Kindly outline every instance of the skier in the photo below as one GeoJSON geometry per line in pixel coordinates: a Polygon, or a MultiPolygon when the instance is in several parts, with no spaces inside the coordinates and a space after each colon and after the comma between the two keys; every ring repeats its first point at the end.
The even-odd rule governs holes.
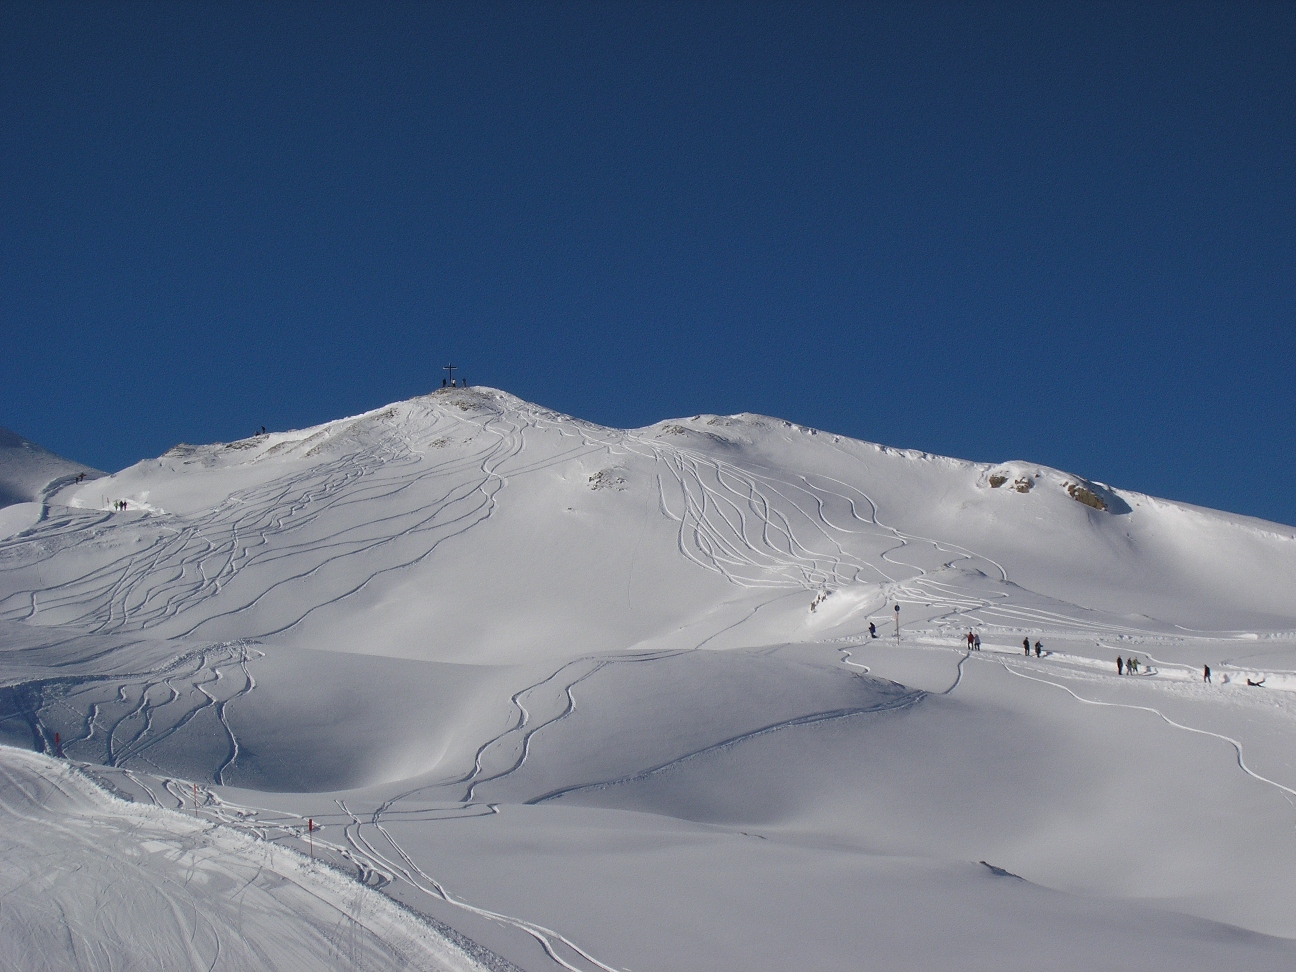
{"type": "Polygon", "coordinates": [[[973,650],[977,651],[981,651],[981,640],[979,634],[974,635],[973,650]]]}
{"type": "Polygon", "coordinates": [[[968,644],[968,650],[972,650],[974,642],[974,636],[973,631],[969,630],[966,636],[967,646],[968,644]]]}
{"type": "Polygon", "coordinates": [[[869,627],[870,636],[875,639],[878,637],[875,625],[873,622],[870,622],[869,627]]]}
{"type": "Polygon", "coordinates": [[[1024,654],[1029,657],[1031,648],[1029,638],[1024,638],[1023,641],[1024,650],[1024,654]]]}
{"type": "Polygon", "coordinates": [[[1211,671],[1209,665],[1205,665],[1203,671],[1203,681],[1208,683],[1212,682],[1212,678],[1211,671]]]}
{"type": "Polygon", "coordinates": [[[1037,658],[1041,658],[1042,644],[1038,639],[1035,643],[1034,648],[1035,654],[1037,658]]]}
{"type": "Polygon", "coordinates": [[[1135,674],[1138,672],[1139,664],[1137,657],[1131,657],[1126,664],[1128,674],[1135,674]]]}
{"type": "Polygon", "coordinates": [[[1124,663],[1122,658],[1119,655],[1116,661],[1118,672],[1118,674],[1124,674],[1124,663]]]}

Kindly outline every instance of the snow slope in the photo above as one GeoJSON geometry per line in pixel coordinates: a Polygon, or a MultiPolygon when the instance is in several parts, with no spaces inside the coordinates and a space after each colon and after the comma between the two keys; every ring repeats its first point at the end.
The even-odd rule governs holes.
{"type": "Polygon", "coordinates": [[[47,493],[83,474],[90,478],[102,476],[101,472],[58,456],[6,429],[0,427],[0,538],[7,537],[29,527],[40,519],[41,505],[47,493]]]}
{"type": "Polygon", "coordinates": [[[54,485],[42,521],[0,543],[0,740],[64,756],[135,800],[176,808],[196,782],[201,818],[299,849],[304,817],[323,822],[319,853],[363,881],[479,946],[484,961],[530,969],[809,968],[896,968],[1289,968],[1296,956],[1296,898],[1288,888],[1295,852],[1296,529],[1151,498],[1029,463],[980,464],[877,446],[755,415],[697,416],[634,430],[604,429],[489,389],[450,389],[310,429],[174,450],[93,483],[54,485]],[[1143,674],[1117,677],[1115,656],[1141,658],[1143,674]],[[962,636],[975,627],[985,650],[969,654],[962,636]],[[1044,643],[1039,657],[1022,655],[1022,637],[1044,643]]]}
{"type": "Polygon", "coordinates": [[[114,799],[61,761],[0,747],[0,807],[6,824],[0,837],[0,878],[8,892],[0,916],[0,968],[27,971],[84,968],[360,969],[394,967],[442,972],[476,972],[483,967],[443,939],[429,937],[416,919],[382,896],[293,852],[176,812],[114,799]]]}

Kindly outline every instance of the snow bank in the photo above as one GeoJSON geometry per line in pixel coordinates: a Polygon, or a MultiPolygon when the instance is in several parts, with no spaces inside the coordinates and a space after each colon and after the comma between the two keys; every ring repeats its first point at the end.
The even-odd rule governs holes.
{"type": "Polygon", "coordinates": [[[443,937],[385,897],[295,852],[165,809],[126,803],[109,796],[65,763],[0,746],[0,806],[5,824],[0,830],[0,968],[27,971],[113,968],[231,970],[408,969],[435,972],[478,972],[482,967],[443,937]]]}

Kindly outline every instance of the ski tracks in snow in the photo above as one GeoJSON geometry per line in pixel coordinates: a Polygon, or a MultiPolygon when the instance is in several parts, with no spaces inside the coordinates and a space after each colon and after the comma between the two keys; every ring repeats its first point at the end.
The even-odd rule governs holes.
{"type": "Polygon", "coordinates": [[[257,685],[249,664],[258,652],[245,642],[239,641],[206,646],[178,655],[156,669],[137,674],[121,673],[36,679],[8,689],[15,716],[23,718],[31,725],[36,749],[47,753],[120,769],[134,765],[157,771],[148,753],[198,721],[207,720],[202,732],[216,731],[224,740],[224,755],[213,754],[212,783],[224,784],[239,755],[239,743],[228,717],[228,705],[251,692],[257,685]]]}
{"type": "Polygon", "coordinates": [[[1242,743],[1233,737],[1183,724],[1167,716],[1155,707],[1130,703],[1121,703],[1085,698],[1064,684],[1022,672],[1000,660],[1003,668],[1017,677],[1059,688],[1081,703],[1096,706],[1120,708],[1150,713],[1174,728],[1187,732],[1214,738],[1226,743],[1234,749],[1238,767],[1248,776],[1279,791],[1289,803],[1296,807],[1291,798],[1296,796],[1296,790],[1260,774],[1247,765],[1242,743]]]}

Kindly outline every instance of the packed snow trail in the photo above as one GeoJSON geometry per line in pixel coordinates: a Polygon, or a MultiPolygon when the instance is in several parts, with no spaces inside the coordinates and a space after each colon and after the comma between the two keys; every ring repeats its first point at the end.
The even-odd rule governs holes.
{"type": "Polygon", "coordinates": [[[66,764],[35,754],[0,746],[0,809],[6,822],[0,834],[0,969],[21,972],[139,968],[214,970],[412,969],[427,972],[481,972],[484,968],[426,924],[386,898],[292,851],[166,809],[127,803],[108,795],[66,764]]]}

